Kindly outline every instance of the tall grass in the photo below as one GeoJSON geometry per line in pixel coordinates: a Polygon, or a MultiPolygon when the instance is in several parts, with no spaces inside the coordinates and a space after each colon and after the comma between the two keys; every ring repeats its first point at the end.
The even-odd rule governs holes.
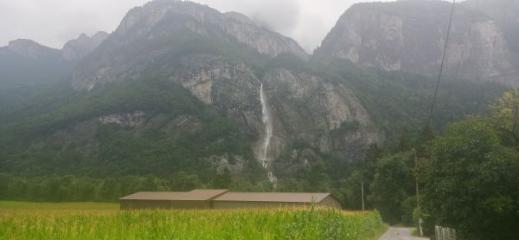
{"type": "Polygon", "coordinates": [[[115,210],[71,211],[62,210],[28,211],[11,210],[0,207],[0,239],[26,239],[51,240],[90,239],[94,240],[111,239],[130,240],[134,239],[203,240],[253,240],[257,239],[266,240],[312,240],[371,239],[385,227],[378,213],[374,212],[364,213],[350,213],[341,211],[320,209],[289,209],[267,210],[225,210],[153,211],[120,211],[115,210]]]}

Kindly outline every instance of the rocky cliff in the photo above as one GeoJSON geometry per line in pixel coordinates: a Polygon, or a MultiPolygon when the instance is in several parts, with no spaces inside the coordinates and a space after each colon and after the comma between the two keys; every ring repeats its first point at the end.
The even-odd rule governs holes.
{"type": "Polygon", "coordinates": [[[145,5],[131,10],[123,20],[117,30],[81,64],[74,77],[75,86],[79,89],[89,89],[95,85],[127,78],[135,77],[134,73],[140,72],[153,62],[160,61],[164,62],[165,58],[177,58],[173,54],[183,54],[182,51],[214,51],[214,45],[228,45],[235,49],[224,49],[229,52],[238,51],[245,49],[269,57],[273,57],[283,54],[291,54],[303,58],[307,58],[307,54],[295,41],[261,27],[242,15],[235,13],[223,14],[211,8],[190,2],[186,2],[167,0],[156,0],[145,5]]]}
{"type": "Polygon", "coordinates": [[[216,109],[237,123],[241,130],[254,138],[251,147],[255,153],[256,159],[260,160],[273,179],[274,163],[285,165],[291,158],[298,159],[299,152],[306,152],[306,162],[301,160],[299,166],[309,165],[308,161],[317,161],[321,153],[333,154],[352,161],[360,159],[364,150],[370,144],[380,142],[382,138],[367,112],[351,89],[339,80],[321,76],[309,69],[291,67],[287,64],[275,64],[276,59],[283,59],[303,65],[308,58],[307,53],[292,40],[261,27],[243,15],[236,13],[223,14],[208,7],[189,2],[163,0],[152,2],[130,11],[116,31],[112,34],[91,54],[84,59],[75,72],[73,84],[80,91],[94,91],[112,82],[128,81],[156,77],[180,84],[201,102],[216,109]],[[300,149],[293,149],[294,142],[303,143],[300,149]],[[265,116],[266,108],[270,116],[265,116]]]}
{"type": "MultiPolygon", "coordinates": [[[[348,60],[354,63],[387,71],[394,71],[398,70],[432,76],[438,73],[445,39],[451,5],[447,2],[428,0],[424,1],[403,1],[384,3],[365,3],[354,5],[345,13],[323,42],[321,47],[315,51],[318,58],[339,58],[348,60]]],[[[475,81],[495,81],[512,84],[519,83],[517,76],[517,66],[513,59],[517,57],[511,50],[512,45],[505,34],[502,25],[493,17],[473,8],[466,7],[471,1],[459,5],[456,8],[446,64],[446,74],[453,78],[462,78],[475,81]]]]}

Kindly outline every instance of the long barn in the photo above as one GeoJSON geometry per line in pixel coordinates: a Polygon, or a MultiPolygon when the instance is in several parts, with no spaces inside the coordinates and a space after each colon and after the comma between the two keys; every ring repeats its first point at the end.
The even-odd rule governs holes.
{"type": "Polygon", "coordinates": [[[121,198],[120,203],[121,209],[125,210],[140,209],[224,209],[247,208],[274,208],[297,207],[314,206],[341,209],[340,203],[329,193],[263,193],[241,192],[230,192],[227,190],[201,190],[197,189],[189,192],[139,192],[121,198]]]}

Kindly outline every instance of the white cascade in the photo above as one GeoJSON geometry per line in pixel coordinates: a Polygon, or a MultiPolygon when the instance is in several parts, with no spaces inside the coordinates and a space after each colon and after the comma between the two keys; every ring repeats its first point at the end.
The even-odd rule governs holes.
{"type": "Polygon", "coordinates": [[[259,155],[259,160],[261,164],[266,170],[269,181],[275,184],[277,180],[272,171],[272,160],[269,156],[269,152],[272,139],[273,135],[273,123],[270,110],[268,106],[268,101],[264,89],[263,84],[261,84],[260,89],[260,99],[262,107],[262,119],[265,129],[264,136],[261,147],[259,155]]]}

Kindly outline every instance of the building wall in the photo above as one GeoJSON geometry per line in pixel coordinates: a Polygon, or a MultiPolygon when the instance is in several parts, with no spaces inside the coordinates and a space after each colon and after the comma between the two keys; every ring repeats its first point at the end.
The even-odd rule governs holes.
{"type": "Polygon", "coordinates": [[[208,209],[212,207],[209,201],[174,201],[166,200],[162,201],[154,200],[120,200],[120,208],[124,210],[152,209],[208,209]]]}
{"type": "Polygon", "coordinates": [[[341,209],[340,203],[330,196],[329,196],[320,202],[315,204],[307,203],[296,203],[274,202],[251,202],[229,201],[186,201],[156,200],[120,200],[120,208],[124,210],[153,209],[212,209],[210,208],[219,209],[253,208],[291,208],[310,207],[313,205],[319,207],[325,207],[341,209]]]}
{"type": "Polygon", "coordinates": [[[321,202],[313,204],[309,203],[295,203],[273,202],[250,202],[228,201],[214,201],[212,206],[216,209],[226,209],[247,208],[293,208],[310,207],[313,205],[319,207],[327,207],[341,209],[340,204],[336,200],[331,197],[328,197],[321,202]]]}

